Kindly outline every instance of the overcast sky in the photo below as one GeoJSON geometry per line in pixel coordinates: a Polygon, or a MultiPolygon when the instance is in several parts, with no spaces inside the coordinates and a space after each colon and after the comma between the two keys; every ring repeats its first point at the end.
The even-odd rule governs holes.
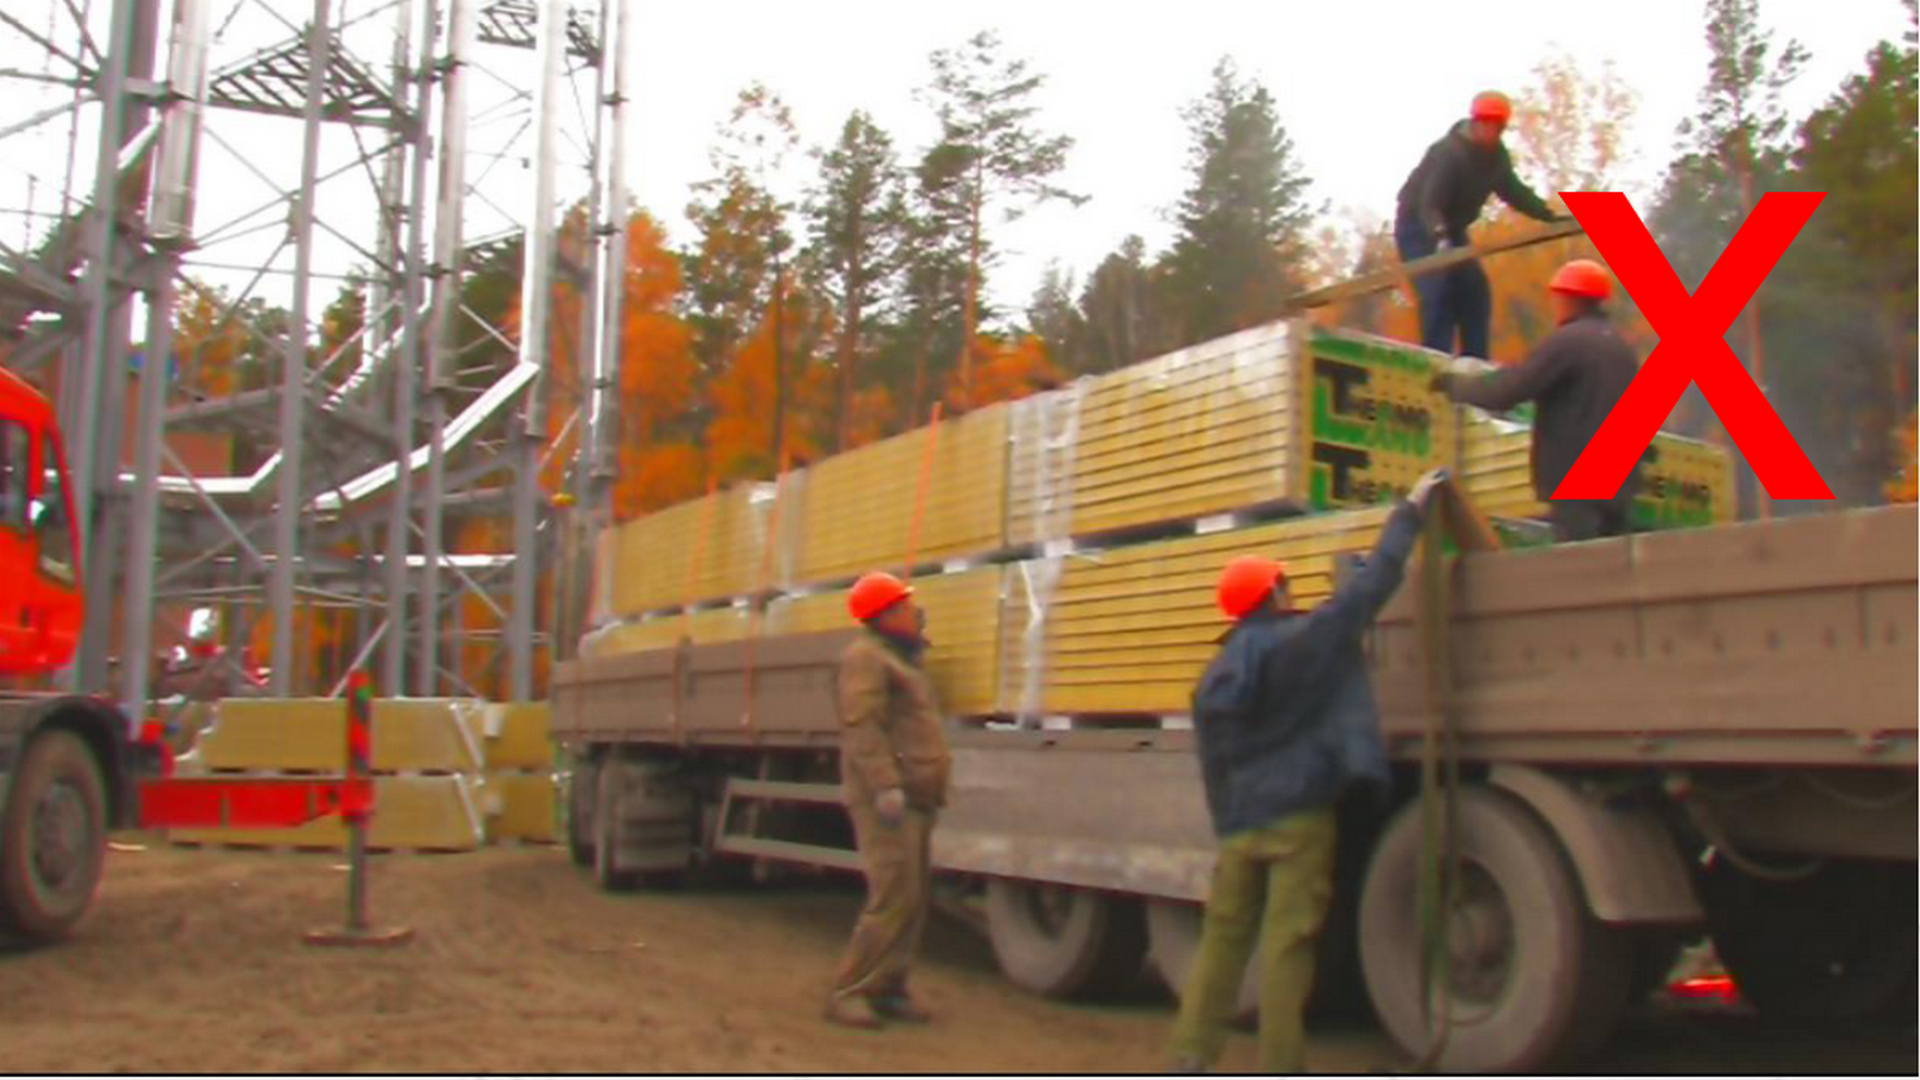
{"type": "MultiPolygon", "coordinates": [[[[996,236],[1006,261],[991,284],[1002,308],[1022,308],[1050,258],[1083,276],[1129,232],[1139,232],[1156,251],[1171,234],[1164,215],[1183,187],[1187,140],[1179,109],[1204,91],[1213,63],[1226,54],[1272,90],[1319,204],[1385,218],[1408,169],[1481,88],[1521,89],[1536,63],[1561,50],[1592,74],[1608,59],[1640,97],[1629,189],[1639,206],[1672,152],[1675,124],[1694,108],[1706,65],[1700,2],[1617,0],[1606,4],[1496,0],[1477,2],[1235,3],[1195,0],[1175,5],[1099,5],[993,0],[956,5],[899,4],[866,0],[633,2],[638,34],[630,179],[640,202],[666,222],[676,242],[691,238],[684,214],[691,183],[705,176],[715,129],[743,85],[759,79],[788,100],[806,145],[831,142],[850,109],[868,109],[910,158],[935,135],[932,118],[913,93],[929,79],[928,53],[989,27],[1048,80],[1039,96],[1039,124],[1077,140],[1061,183],[1091,198],[1085,206],[1044,208],[996,236]]],[[[1907,25],[1900,0],[1764,1],[1760,13],[1780,38],[1800,39],[1812,56],[1788,103],[1796,117],[1827,98],[1877,40],[1898,38],[1907,25]]],[[[298,128],[285,121],[222,120],[228,143],[269,170],[298,162],[298,128]]],[[[252,197],[235,194],[247,171],[218,146],[207,151],[201,224],[252,197]]],[[[486,62],[496,71],[531,81],[532,54],[491,50],[486,62]]],[[[0,27],[0,67],[39,65],[13,31],[0,27]]],[[[56,175],[43,148],[36,162],[0,153],[0,180],[29,168],[56,175]]],[[[0,109],[0,130],[32,111],[11,93],[0,109]]],[[[307,5],[278,0],[288,21],[302,22],[307,5]]],[[[18,183],[0,190],[0,204],[18,207],[18,183]]],[[[0,237],[17,243],[18,225],[0,219],[0,237]]],[[[6,0],[11,11],[59,0],[6,0]]],[[[371,9],[371,0],[346,0],[349,13],[371,9]]],[[[352,211],[334,214],[343,230],[356,224],[352,211]]],[[[330,135],[335,152],[351,152],[351,144],[330,135]]],[[[495,193],[509,216],[519,203],[495,193]]],[[[350,257],[337,247],[321,263],[350,257]]]]}
{"type": "MultiPolygon", "coordinates": [[[[1010,259],[995,284],[1002,302],[1024,303],[1050,257],[1084,275],[1129,232],[1140,232],[1156,250],[1171,234],[1163,214],[1184,186],[1187,142],[1179,107],[1203,93],[1214,62],[1225,54],[1272,90],[1318,201],[1388,217],[1408,169],[1481,88],[1520,89],[1538,61],[1561,49],[1591,72],[1609,59],[1642,100],[1632,139],[1640,185],[1651,185],[1670,156],[1675,125],[1693,110],[1707,68],[1701,4],[1693,2],[1324,2],[1132,4],[1102,5],[982,0],[960,5],[904,5],[874,2],[660,4],[643,8],[647,37],[638,44],[640,97],[634,163],[641,200],[665,214],[684,237],[685,185],[705,172],[704,147],[740,84],[757,77],[785,95],[808,142],[828,142],[850,109],[866,108],[907,147],[922,147],[935,133],[927,110],[910,92],[927,81],[927,53],[989,27],[1046,77],[1040,122],[1077,140],[1062,182],[1092,199],[1081,208],[1045,208],[1003,234],[1010,259]],[[725,42],[717,49],[687,49],[688,41],[725,42]]],[[[1900,36],[1907,18],[1899,0],[1768,1],[1760,12],[1781,38],[1798,38],[1813,55],[1789,102],[1796,116],[1825,99],[1877,41],[1900,36]]]]}

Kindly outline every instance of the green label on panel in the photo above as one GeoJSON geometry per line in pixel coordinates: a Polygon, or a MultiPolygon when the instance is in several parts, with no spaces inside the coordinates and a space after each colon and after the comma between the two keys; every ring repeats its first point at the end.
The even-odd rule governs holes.
{"type": "Polygon", "coordinates": [[[1421,384],[1433,370],[1432,358],[1420,350],[1334,336],[1315,328],[1308,353],[1307,497],[1315,509],[1332,509],[1388,502],[1402,494],[1409,478],[1409,458],[1418,466],[1437,460],[1438,418],[1432,408],[1408,399],[1416,395],[1402,393],[1399,401],[1381,391],[1391,382],[1421,384]],[[1384,470],[1381,465],[1391,463],[1401,468],[1384,470]]]}

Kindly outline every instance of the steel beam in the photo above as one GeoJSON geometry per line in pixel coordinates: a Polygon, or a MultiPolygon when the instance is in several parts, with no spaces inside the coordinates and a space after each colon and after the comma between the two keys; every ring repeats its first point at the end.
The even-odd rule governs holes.
{"type": "Polygon", "coordinates": [[[519,435],[514,526],[513,602],[508,622],[509,696],[518,702],[532,697],[533,644],[539,563],[536,532],[539,509],[539,458],[546,436],[546,369],[549,357],[549,321],[554,258],[555,221],[554,186],[568,11],[565,0],[544,0],[537,28],[537,78],[533,98],[535,126],[533,204],[528,222],[521,296],[520,362],[534,367],[519,435]]]}
{"type": "Polygon", "coordinates": [[[270,578],[270,611],[272,632],[271,691],[277,696],[291,696],[294,652],[295,576],[299,545],[304,453],[304,402],[314,224],[314,200],[328,67],[333,46],[330,0],[314,0],[312,21],[308,29],[308,64],[300,183],[292,210],[295,256],[292,307],[283,362],[282,391],[279,412],[282,461],[278,477],[274,551],[276,555],[270,578]]]}

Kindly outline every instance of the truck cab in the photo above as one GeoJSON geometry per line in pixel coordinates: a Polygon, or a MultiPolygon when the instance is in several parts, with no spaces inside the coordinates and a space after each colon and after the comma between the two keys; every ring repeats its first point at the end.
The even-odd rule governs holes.
{"type": "Polygon", "coordinates": [[[15,678],[49,674],[70,662],[78,641],[85,606],[78,575],[77,539],[62,450],[50,405],[34,388],[10,372],[0,370],[0,583],[0,676],[15,678]]]}

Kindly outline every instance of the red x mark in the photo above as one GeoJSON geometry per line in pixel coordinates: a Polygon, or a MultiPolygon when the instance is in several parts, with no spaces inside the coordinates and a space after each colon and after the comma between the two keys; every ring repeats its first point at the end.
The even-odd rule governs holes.
{"type": "Polygon", "coordinates": [[[1770,496],[1776,499],[1830,499],[1834,496],[1722,337],[1824,197],[1824,193],[1769,193],[1763,196],[1693,295],[1687,293],[1626,197],[1618,192],[1564,192],[1563,199],[1661,338],[1624,394],[1552,495],[1553,499],[1608,499],[1618,490],[1690,382],[1694,381],[1770,496]]]}

